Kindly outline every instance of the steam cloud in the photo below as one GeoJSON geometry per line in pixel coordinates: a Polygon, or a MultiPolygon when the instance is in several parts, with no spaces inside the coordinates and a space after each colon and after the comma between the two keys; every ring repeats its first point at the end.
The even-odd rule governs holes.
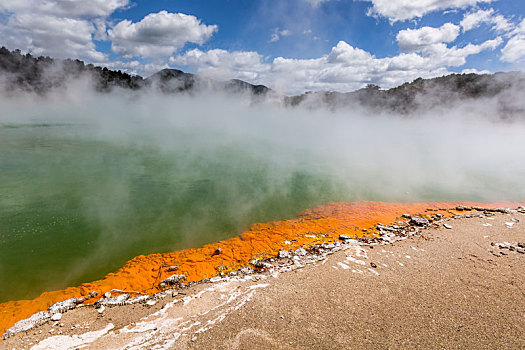
{"type": "Polygon", "coordinates": [[[288,218],[308,207],[334,201],[380,200],[387,201],[421,201],[454,200],[468,201],[523,200],[525,196],[525,164],[522,160],[525,147],[525,125],[522,121],[502,122],[496,117],[499,102],[488,98],[466,101],[420,109],[417,113],[402,117],[370,110],[359,105],[341,109],[311,108],[319,105],[313,98],[303,107],[286,107],[271,99],[255,103],[251,97],[207,92],[173,95],[157,93],[153,90],[133,92],[117,90],[104,94],[92,91],[88,77],[43,96],[21,93],[0,99],[0,194],[0,227],[6,234],[1,238],[5,251],[0,254],[0,279],[8,282],[0,291],[0,299],[18,298],[14,291],[25,285],[30,297],[44,289],[51,289],[100,277],[135,255],[189,247],[236,235],[254,221],[288,218]],[[67,271],[57,272],[55,263],[71,265],[67,271]],[[31,282],[38,289],[31,288],[24,278],[38,272],[31,282]]]}

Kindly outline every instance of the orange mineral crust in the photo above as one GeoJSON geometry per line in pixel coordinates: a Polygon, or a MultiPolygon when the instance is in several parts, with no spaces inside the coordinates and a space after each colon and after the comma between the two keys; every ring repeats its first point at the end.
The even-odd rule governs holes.
{"type": "MultiPolygon", "coordinates": [[[[29,317],[34,313],[45,310],[51,305],[68,298],[86,296],[92,289],[101,295],[113,289],[141,292],[151,294],[159,291],[159,282],[174,274],[182,274],[186,276],[186,282],[196,281],[215,276],[248,265],[251,259],[273,256],[281,249],[293,249],[309,246],[315,243],[332,242],[342,234],[361,237],[373,234],[376,223],[388,224],[399,220],[401,214],[424,214],[426,210],[450,209],[460,205],[486,207],[516,207],[522,204],[505,202],[488,204],[451,202],[445,203],[402,203],[356,202],[354,203],[333,203],[306,210],[295,219],[255,224],[236,237],[204,246],[196,249],[189,249],[163,254],[142,255],[134,258],[117,271],[109,274],[100,280],[57,291],[47,292],[32,300],[12,301],[0,304],[0,335],[16,322],[29,317]],[[176,265],[180,268],[175,272],[168,272],[167,268],[176,265]]],[[[451,217],[455,211],[431,211],[432,215],[438,212],[451,217]]],[[[96,299],[92,299],[87,302],[93,303],[96,299]]]]}

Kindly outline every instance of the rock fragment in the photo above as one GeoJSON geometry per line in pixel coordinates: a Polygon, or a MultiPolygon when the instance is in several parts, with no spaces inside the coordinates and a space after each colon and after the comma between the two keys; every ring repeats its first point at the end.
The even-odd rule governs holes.
{"type": "Polygon", "coordinates": [[[413,217],[412,219],[411,217],[410,224],[412,225],[421,226],[425,226],[429,224],[429,221],[427,219],[423,218],[419,218],[413,217]]]}
{"type": "Polygon", "coordinates": [[[7,329],[5,333],[2,336],[3,339],[6,339],[16,334],[17,333],[29,330],[46,322],[51,318],[51,314],[46,311],[42,311],[37,313],[26,319],[16,322],[11,328],[7,329]]]}
{"type": "Polygon", "coordinates": [[[62,316],[62,314],[60,313],[56,313],[52,315],[50,319],[53,321],[57,321],[61,320],[62,316]]]}
{"type": "Polygon", "coordinates": [[[335,244],[331,243],[323,243],[319,246],[324,249],[331,250],[335,248],[335,244]]]}
{"type": "Polygon", "coordinates": [[[123,294],[116,297],[104,298],[99,299],[95,304],[95,306],[99,307],[101,306],[105,306],[109,307],[118,306],[124,305],[125,303],[129,298],[129,294],[123,294]]]}
{"type": "Polygon", "coordinates": [[[56,303],[52,305],[48,308],[48,311],[53,315],[59,313],[63,313],[68,311],[69,310],[76,308],[76,306],[86,300],[83,298],[70,298],[60,302],[56,303]]]}
{"type": "Polygon", "coordinates": [[[506,249],[512,252],[516,252],[521,254],[525,254],[525,244],[521,242],[516,243],[504,242],[499,243],[491,242],[491,245],[500,248],[500,253],[498,254],[504,255],[508,255],[502,251],[501,250],[506,249]]]}
{"type": "Polygon", "coordinates": [[[290,252],[286,250],[282,249],[280,249],[278,253],[278,257],[282,259],[285,258],[292,258],[292,256],[290,252]]]}
{"type": "Polygon", "coordinates": [[[241,267],[240,272],[246,275],[252,274],[253,273],[253,269],[251,267],[247,266],[242,268],[241,267]]]}
{"type": "Polygon", "coordinates": [[[482,207],[476,206],[472,206],[471,209],[477,211],[482,211],[482,212],[486,210],[487,209],[482,207]]]}
{"type": "Polygon", "coordinates": [[[165,288],[169,286],[173,286],[179,284],[185,280],[186,278],[186,276],[182,274],[175,274],[163,280],[159,283],[159,285],[161,288],[165,288]]]}
{"type": "Polygon", "coordinates": [[[167,297],[169,295],[165,292],[157,292],[159,293],[155,293],[152,297],[154,299],[163,299],[167,297]]]}
{"type": "Polygon", "coordinates": [[[305,249],[301,248],[300,248],[296,250],[295,251],[295,255],[298,256],[303,256],[307,255],[307,251],[305,249]]]}
{"type": "Polygon", "coordinates": [[[129,298],[126,302],[127,305],[135,304],[139,303],[143,303],[153,298],[151,295],[139,295],[139,296],[131,298],[129,298]]]}
{"type": "Polygon", "coordinates": [[[471,207],[463,206],[457,206],[455,209],[458,211],[469,211],[473,209],[471,207]]]}
{"type": "Polygon", "coordinates": [[[146,302],[146,305],[150,306],[154,306],[157,302],[156,300],[150,300],[146,302]]]}

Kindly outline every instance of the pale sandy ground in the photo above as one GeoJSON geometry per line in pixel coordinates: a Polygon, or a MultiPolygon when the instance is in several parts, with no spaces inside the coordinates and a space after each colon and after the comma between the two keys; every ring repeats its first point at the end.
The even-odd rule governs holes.
{"type": "Polygon", "coordinates": [[[442,349],[525,349],[525,255],[491,246],[491,242],[525,242],[525,214],[510,215],[499,214],[491,218],[456,219],[448,222],[453,229],[438,228],[425,230],[420,237],[410,238],[390,246],[352,247],[329,256],[327,260],[293,271],[257,280],[207,284],[183,291],[185,295],[170,297],[154,306],[136,305],[107,309],[100,316],[95,309],[85,308],[67,312],[57,324],[49,323],[0,343],[1,349],[73,349],[83,347],[97,349],[357,349],[409,348],[442,349]],[[522,220],[509,228],[505,225],[513,218],[522,220]],[[504,256],[496,257],[488,251],[505,252],[504,256]]]}

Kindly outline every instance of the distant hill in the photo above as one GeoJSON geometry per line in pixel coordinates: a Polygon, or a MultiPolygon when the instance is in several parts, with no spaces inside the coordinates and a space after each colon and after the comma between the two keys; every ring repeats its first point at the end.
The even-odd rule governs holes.
{"type": "Polygon", "coordinates": [[[144,80],[148,86],[154,86],[158,88],[163,92],[168,93],[175,93],[194,90],[201,90],[205,89],[225,91],[231,93],[250,93],[254,95],[264,95],[274,91],[263,85],[254,85],[237,79],[233,79],[222,82],[209,79],[175,69],[163,69],[144,80]]]}
{"type": "Polygon", "coordinates": [[[516,116],[525,119],[525,74],[521,72],[514,72],[490,74],[454,74],[431,79],[420,78],[391,89],[383,90],[378,86],[371,84],[364,88],[349,93],[331,92],[311,92],[296,96],[288,96],[280,95],[264,85],[256,85],[240,80],[217,81],[175,69],[164,69],[147,78],[99,67],[76,60],[55,60],[49,57],[34,57],[29,54],[24,55],[18,50],[10,51],[3,46],[0,50],[0,83],[4,88],[4,93],[15,93],[20,90],[44,94],[52,89],[64,86],[69,82],[85,77],[89,77],[96,91],[106,92],[116,88],[131,90],[156,89],[166,94],[191,93],[202,91],[219,91],[235,94],[247,94],[259,99],[270,96],[280,101],[286,106],[292,107],[346,109],[357,104],[376,112],[394,112],[402,115],[459,101],[495,98],[499,116],[503,118],[512,118],[516,116]]]}
{"type": "Polygon", "coordinates": [[[175,93],[188,92],[199,89],[208,89],[221,90],[233,93],[251,93],[255,95],[264,95],[273,91],[262,85],[255,85],[236,79],[223,82],[216,81],[174,69],[164,69],[147,78],[139,76],[133,76],[119,70],[115,71],[85,63],[79,60],[55,60],[49,57],[34,57],[29,54],[22,55],[20,50],[10,51],[3,46],[0,50],[0,80],[6,91],[14,91],[19,90],[44,94],[50,90],[62,86],[69,82],[85,77],[92,79],[96,91],[106,92],[116,88],[135,90],[154,87],[165,93],[175,93]]]}
{"type": "Polygon", "coordinates": [[[139,89],[145,85],[142,77],[129,75],[120,71],[113,71],[106,68],[97,67],[91,64],[86,64],[79,60],[55,60],[49,57],[34,57],[30,54],[22,55],[20,50],[10,51],[3,47],[0,50],[0,74],[2,77],[1,81],[7,91],[20,90],[39,93],[43,94],[50,90],[64,85],[67,81],[80,78],[83,74],[88,74],[93,78],[96,89],[100,91],[107,91],[114,87],[119,87],[127,89],[139,89]]]}
{"type": "Polygon", "coordinates": [[[371,85],[353,92],[346,93],[332,92],[316,92],[306,93],[298,96],[286,97],[285,101],[289,105],[294,106],[301,105],[305,106],[321,104],[335,109],[339,109],[358,104],[376,111],[391,111],[401,114],[407,114],[423,108],[427,109],[442,105],[448,105],[460,101],[476,100],[494,98],[502,117],[510,116],[519,113],[525,119],[525,74],[521,72],[505,72],[507,73],[484,74],[451,74],[446,76],[430,79],[419,78],[415,80],[387,90],[382,90],[376,85],[371,85]]]}

